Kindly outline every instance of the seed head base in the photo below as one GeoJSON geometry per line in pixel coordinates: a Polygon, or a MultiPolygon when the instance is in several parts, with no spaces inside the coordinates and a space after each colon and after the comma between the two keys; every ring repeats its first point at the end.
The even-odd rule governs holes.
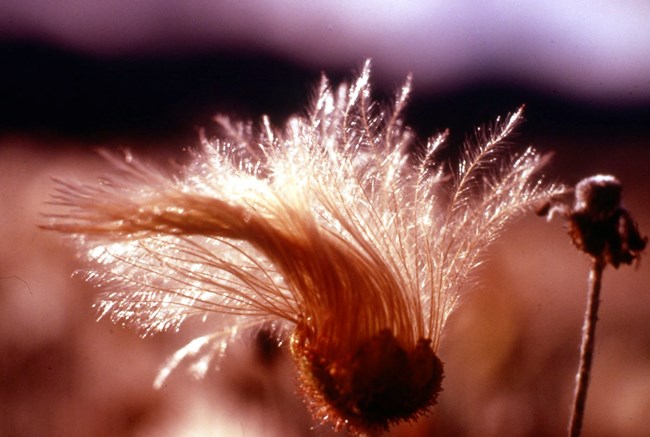
{"type": "Polygon", "coordinates": [[[393,424],[413,420],[428,412],[436,403],[443,377],[443,365],[432,349],[430,340],[420,339],[411,348],[400,345],[394,335],[387,328],[359,345],[353,356],[338,357],[334,360],[323,356],[310,345],[309,333],[302,329],[297,329],[292,337],[291,348],[301,376],[302,388],[316,416],[334,423],[337,429],[346,428],[353,432],[361,432],[373,430],[386,430],[393,424]]]}

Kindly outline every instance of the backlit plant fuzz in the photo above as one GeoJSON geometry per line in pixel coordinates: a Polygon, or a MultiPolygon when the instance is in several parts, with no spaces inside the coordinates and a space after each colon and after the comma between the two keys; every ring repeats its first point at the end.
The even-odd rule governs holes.
{"type": "MultiPolygon", "coordinates": [[[[444,326],[481,254],[508,222],[533,205],[558,193],[560,189],[543,183],[533,175],[545,160],[531,148],[514,154],[504,142],[521,118],[522,109],[476,134],[476,144],[465,145],[455,171],[435,156],[447,133],[420,144],[400,118],[410,90],[410,80],[399,91],[392,107],[383,109],[370,99],[368,62],[357,79],[333,90],[324,77],[308,115],[290,118],[283,129],[274,129],[265,117],[258,131],[253,126],[218,118],[227,138],[204,142],[182,174],[172,176],[129,156],[124,159],[108,156],[117,169],[115,175],[94,186],[59,182],[54,202],[65,209],[61,215],[52,215],[48,228],[73,234],[92,265],[89,278],[105,290],[98,304],[101,314],[149,333],[178,327],[188,317],[218,315],[227,320],[230,335],[243,326],[271,323],[281,327],[289,338],[304,393],[316,417],[357,432],[379,430],[420,416],[436,403],[443,375],[442,363],[436,355],[444,326]]],[[[198,338],[176,354],[163,369],[158,383],[183,360],[194,360],[194,369],[203,374],[210,360],[221,355],[227,334],[220,333],[198,338]]]]}

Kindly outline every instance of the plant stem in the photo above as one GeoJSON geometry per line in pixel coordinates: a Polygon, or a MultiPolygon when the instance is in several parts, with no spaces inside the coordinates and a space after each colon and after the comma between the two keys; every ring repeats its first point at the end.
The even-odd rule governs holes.
{"type": "Polygon", "coordinates": [[[581,433],[586,400],[594,349],[596,325],[598,320],[598,310],[600,302],[600,295],[602,279],[602,274],[606,264],[603,257],[593,257],[589,278],[588,305],[584,321],[581,348],[580,366],[576,378],[576,387],[574,397],[574,401],[569,431],[569,437],[579,437],[581,433]]]}

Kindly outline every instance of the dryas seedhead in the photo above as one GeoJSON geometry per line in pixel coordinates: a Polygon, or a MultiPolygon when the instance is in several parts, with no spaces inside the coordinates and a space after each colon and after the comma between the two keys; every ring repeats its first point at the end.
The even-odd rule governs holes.
{"type": "MultiPolygon", "coordinates": [[[[392,106],[385,108],[370,100],[369,61],[355,81],[333,89],[324,77],[307,116],[290,117],[283,129],[274,129],[265,118],[259,129],[220,117],[225,138],[205,141],[182,172],[172,175],[131,157],[108,156],[115,166],[114,175],[95,185],[59,182],[53,202],[63,209],[44,227],[73,235],[91,267],[87,276],[104,290],[98,303],[100,314],[148,333],[177,328],[189,317],[219,316],[234,334],[238,328],[270,322],[282,327],[289,342],[305,397],[317,417],[358,432],[380,429],[418,417],[436,403],[444,371],[437,353],[444,325],[483,252],[508,222],[533,205],[556,194],[561,189],[543,183],[534,175],[545,160],[531,148],[515,154],[505,141],[521,118],[522,109],[476,134],[475,142],[466,144],[454,169],[435,154],[447,135],[443,133],[421,144],[403,123],[401,114],[410,91],[410,80],[400,89],[392,106]]],[[[161,372],[162,379],[184,359],[206,363],[223,353],[224,332],[198,338],[176,353],[161,372]]]]}

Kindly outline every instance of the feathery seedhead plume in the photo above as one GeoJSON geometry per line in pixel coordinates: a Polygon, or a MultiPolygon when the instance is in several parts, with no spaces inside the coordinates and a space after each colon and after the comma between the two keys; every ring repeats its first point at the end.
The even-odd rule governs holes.
{"type": "MultiPolygon", "coordinates": [[[[61,215],[52,215],[46,228],[72,234],[92,266],[87,277],[105,290],[98,303],[100,314],[148,333],[178,328],[185,319],[220,314],[234,336],[238,328],[271,322],[285,330],[306,396],[316,417],[361,433],[419,417],[437,402],[444,370],[436,354],[445,324],[482,253],[510,220],[561,190],[533,176],[545,160],[531,148],[513,154],[505,140],[521,119],[522,109],[477,134],[477,144],[467,144],[454,171],[435,156],[447,133],[440,134],[421,146],[403,123],[402,114],[410,89],[410,78],[399,91],[393,105],[385,110],[370,99],[370,62],[366,62],[357,80],[333,90],[324,77],[308,115],[291,117],[283,130],[273,129],[265,117],[258,133],[249,125],[218,118],[228,138],[204,142],[181,175],[171,176],[128,155],[123,159],[107,155],[117,171],[98,185],[59,183],[53,202],[66,210],[61,215]]],[[[213,358],[221,356],[227,335],[221,332],[196,339],[174,355],[160,373],[158,384],[183,360],[195,360],[194,369],[203,374],[213,358]]]]}

